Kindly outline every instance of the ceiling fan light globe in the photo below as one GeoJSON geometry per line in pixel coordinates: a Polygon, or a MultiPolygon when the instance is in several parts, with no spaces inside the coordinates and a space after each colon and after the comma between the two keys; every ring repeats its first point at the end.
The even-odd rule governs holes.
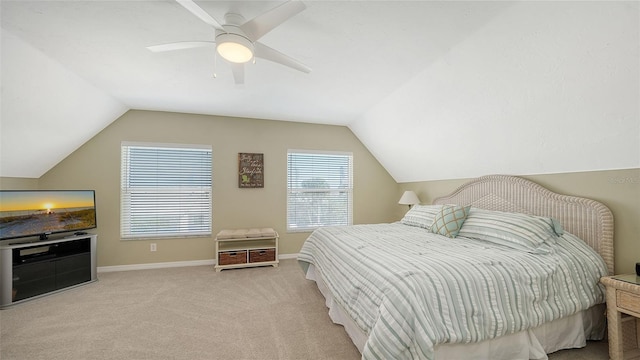
{"type": "Polygon", "coordinates": [[[217,44],[216,51],[226,60],[235,63],[245,63],[249,61],[254,57],[253,50],[254,50],[253,43],[244,37],[234,34],[222,34],[215,38],[217,44]]]}
{"type": "Polygon", "coordinates": [[[250,49],[242,45],[235,43],[229,42],[227,43],[219,44],[217,48],[218,53],[226,60],[235,63],[245,63],[249,61],[253,58],[253,54],[250,49]]]}

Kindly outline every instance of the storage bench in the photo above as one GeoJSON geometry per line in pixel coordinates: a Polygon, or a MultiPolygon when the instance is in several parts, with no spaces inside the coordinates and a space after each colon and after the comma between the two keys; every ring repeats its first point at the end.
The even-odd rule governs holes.
{"type": "Polygon", "coordinates": [[[278,267],[278,245],[279,235],[273,228],[249,228],[247,229],[229,229],[221,230],[217,235],[215,241],[216,264],[215,267],[216,271],[231,268],[249,267],[270,265],[274,267],[278,267]]]}

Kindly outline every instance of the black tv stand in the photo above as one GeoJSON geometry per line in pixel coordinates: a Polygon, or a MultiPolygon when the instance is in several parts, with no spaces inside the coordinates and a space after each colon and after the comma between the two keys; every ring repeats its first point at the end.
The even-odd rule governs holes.
{"type": "Polygon", "coordinates": [[[0,245],[0,308],[2,308],[77,286],[92,282],[97,280],[97,262],[96,255],[97,235],[88,234],[33,242],[16,242],[5,245],[0,245]]]}

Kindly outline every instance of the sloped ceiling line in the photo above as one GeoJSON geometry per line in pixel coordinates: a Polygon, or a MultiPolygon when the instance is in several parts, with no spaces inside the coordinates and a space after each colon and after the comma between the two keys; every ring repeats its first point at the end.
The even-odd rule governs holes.
{"type": "MultiPolygon", "coordinates": [[[[206,40],[212,31],[173,1],[5,1],[0,2],[2,33],[2,99],[0,176],[37,178],[130,108],[315,123],[347,125],[398,182],[474,177],[490,173],[528,174],[640,167],[639,74],[639,4],[634,2],[354,1],[307,1],[307,9],[265,36],[261,41],[309,65],[314,70],[308,75],[263,60],[247,68],[245,85],[235,86],[231,74],[220,67],[217,79],[212,79],[214,54],[208,48],[159,54],[151,53],[145,46],[175,41],[206,40]]],[[[281,1],[196,1],[218,20],[230,9],[250,18],[277,5],[281,1]]]]}

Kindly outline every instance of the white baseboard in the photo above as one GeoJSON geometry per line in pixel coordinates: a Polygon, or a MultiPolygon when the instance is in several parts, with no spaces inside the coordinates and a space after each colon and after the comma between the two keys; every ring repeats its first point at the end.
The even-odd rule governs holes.
{"type": "Polygon", "coordinates": [[[121,265],[111,266],[97,267],[97,273],[114,272],[120,271],[141,270],[167,268],[178,267],[215,265],[215,259],[211,259],[209,260],[181,261],[177,262],[173,262],[151,263],[143,264],[121,265]]]}
{"type": "MultiPolygon", "coordinates": [[[[165,268],[197,266],[215,266],[215,259],[210,259],[208,260],[201,260],[187,261],[171,262],[151,263],[143,264],[121,265],[97,267],[97,272],[100,273],[124,271],[156,269],[165,268]]],[[[282,260],[287,259],[296,259],[299,254],[282,254],[277,257],[282,260]]]]}

